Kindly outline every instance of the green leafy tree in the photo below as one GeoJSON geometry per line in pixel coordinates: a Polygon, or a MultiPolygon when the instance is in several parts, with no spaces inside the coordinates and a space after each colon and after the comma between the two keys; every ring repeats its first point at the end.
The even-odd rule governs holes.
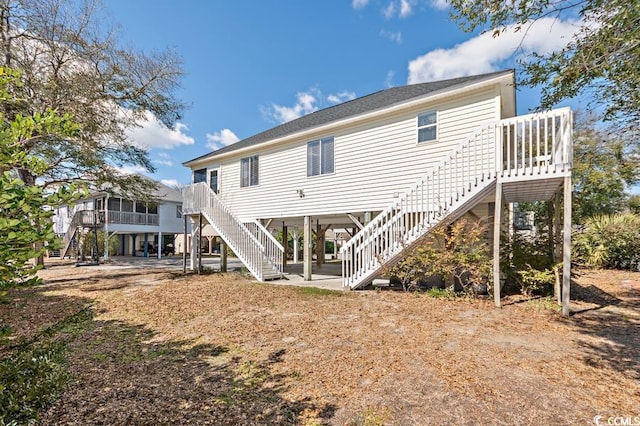
{"type": "Polygon", "coordinates": [[[79,129],[75,134],[42,134],[35,132],[20,141],[20,148],[29,156],[43,160],[45,166],[35,169],[26,167],[17,169],[20,178],[28,185],[38,184],[45,189],[68,183],[80,183],[97,187],[107,182],[119,193],[131,198],[144,199],[152,185],[150,181],[137,175],[124,175],[118,171],[127,164],[153,170],[146,150],[138,146],[129,138],[130,130],[148,120],[157,120],[170,128],[179,118],[184,105],[174,96],[182,76],[181,61],[173,51],[163,51],[149,54],[122,47],[101,10],[99,0],[0,0],[0,64],[20,71],[22,76],[21,96],[13,96],[21,101],[1,105],[8,120],[45,114],[51,109],[61,117],[72,116],[79,129]]]}
{"type": "MultiPolygon", "coordinates": [[[[47,110],[45,114],[36,114],[29,116],[15,115],[10,121],[4,113],[0,112],[0,292],[12,286],[35,281],[34,275],[38,268],[29,266],[28,260],[41,256],[45,249],[45,244],[55,244],[55,236],[50,219],[53,213],[51,207],[69,201],[78,195],[78,189],[73,185],[61,185],[55,189],[46,190],[41,186],[27,183],[18,177],[15,170],[27,170],[37,176],[49,166],[43,160],[24,151],[21,142],[37,135],[73,136],[80,129],[73,122],[69,115],[60,116],[56,111],[47,110]]],[[[20,72],[0,67],[0,99],[4,105],[15,101],[7,89],[21,87],[20,72]]]]}
{"type": "Polygon", "coordinates": [[[542,85],[541,108],[550,108],[561,100],[581,95],[592,95],[591,106],[603,108],[606,120],[620,120],[626,129],[637,133],[640,120],[640,10],[637,1],[615,0],[451,0],[452,11],[451,16],[458,21],[462,29],[469,31],[480,30],[493,32],[495,37],[506,31],[520,31],[525,38],[529,26],[538,19],[551,17],[557,19],[575,19],[578,25],[574,34],[563,49],[546,54],[532,54],[520,61],[524,74],[521,83],[530,87],[542,85]]]}
{"type": "Polygon", "coordinates": [[[594,118],[587,117],[583,118],[578,117],[574,139],[574,155],[573,178],[575,184],[573,218],[575,223],[581,223],[591,216],[611,214],[623,211],[628,205],[628,188],[640,181],[640,157],[636,146],[629,145],[627,141],[610,128],[598,127],[594,118]]]}

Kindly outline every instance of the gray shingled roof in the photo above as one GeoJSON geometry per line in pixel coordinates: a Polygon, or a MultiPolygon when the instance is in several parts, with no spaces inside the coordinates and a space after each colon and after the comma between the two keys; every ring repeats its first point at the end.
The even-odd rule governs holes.
{"type": "Polygon", "coordinates": [[[211,156],[215,156],[258,144],[340,120],[387,107],[415,98],[446,89],[492,78],[496,76],[514,72],[511,69],[497,72],[438,81],[395,87],[380,91],[311,113],[267,130],[212,152],[185,162],[184,164],[211,156]]]}

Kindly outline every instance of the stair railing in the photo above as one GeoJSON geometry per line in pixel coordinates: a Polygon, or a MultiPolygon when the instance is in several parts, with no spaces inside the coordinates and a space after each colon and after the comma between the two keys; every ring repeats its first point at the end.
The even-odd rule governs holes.
{"type": "Polygon", "coordinates": [[[363,228],[341,248],[343,272],[343,284],[352,288],[356,287],[373,271],[378,270],[381,264],[397,255],[404,247],[423,235],[425,231],[446,216],[462,197],[482,183],[495,177],[494,157],[495,143],[495,125],[488,125],[478,129],[463,143],[456,147],[445,160],[428,172],[411,187],[363,228]]]}
{"type": "Polygon", "coordinates": [[[260,281],[264,281],[264,274],[263,265],[265,261],[278,271],[282,271],[282,255],[277,255],[278,250],[283,253],[282,246],[276,247],[265,234],[269,233],[261,226],[257,226],[254,232],[248,229],[233,213],[208,186],[204,181],[187,187],[183,191],[183,213],[189,215],[202,213],[215,230],[224,240],[252,274],[260,281]],[[261,241],[270,241],[266,248],[261,241]]]}
{"type": "Polygon", "coordinates": [[[103,212],[96,210],[77,210],[74,214],[62,242],[62,249],[60,252],[60,258],[62,259],[66,257],[71,246],[73,239],[79,228],[86,227],[92,227],[96,225],[101,225],[104,221],[104,216],[103,212]]]}
{"type": "Polygon", "coordinates": [[[258,220],[250,222],[244,224],[260,243],[263,248],[265,256],[270,260],[270,265],[273,269],[273,272],[278,273],[282,276],[283,270],[283,262],[284,248],[268,230],[258,220]]]}
{"type": "Polygon", "coordinates": [[[540,114],[532,114],[484,124],[477,129],[439,164],[429,171],[402,195],[364,227],[341,248],[343,276],[343,285],[356,288],[374,275],[383,264],[395,258],[406,247],[422,236],[431,228],[464,204],[469,195],[477,193],[497,177],[508,178],[531,176],[535,174],[565,172],[571,169],[572,153],[571,135],[572,117],[570,109],[565,108],[540,114]]]}

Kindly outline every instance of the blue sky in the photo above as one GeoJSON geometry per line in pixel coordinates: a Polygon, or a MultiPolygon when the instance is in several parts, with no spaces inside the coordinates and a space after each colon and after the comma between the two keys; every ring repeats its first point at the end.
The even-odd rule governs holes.
{"type": "MultiPolygon", "coordinates": [[[[120,25],[120,38],[124,43],[146,51],[174,48],[183,59],[186,73],[179,96],[190,106],[173,129],[163,128],[152,120],[131,134],[138,143],[148,148],[157,170],[151,177],[169,184],[190,182],[190,171],[180,164],[238,139],[245,138],[283,122],[339,102],[394,86],[474,74],[515,67],[517,56],[533,51],[546,52],[561,47],[576,29],[576,21],[539,22],[530,30],[522,43],[522,33],[507,32],[496,40],[489,35],[463,33],[449,18],[446,0],[378,0],[280,1],[218,0],[214,1],[126,0],[107,0],[103,6],[108,19],[120,25]]],[[[538,91],[529,89],[518,91],[518,112],[522,114],[537,106],[538,91]]]]}

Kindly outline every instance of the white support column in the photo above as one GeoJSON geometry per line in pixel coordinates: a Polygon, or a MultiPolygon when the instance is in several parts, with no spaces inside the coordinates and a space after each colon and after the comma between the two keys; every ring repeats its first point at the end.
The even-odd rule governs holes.
{"type": "Polygon", "coordinates": [[[364,223],[362,224],[367,225],[370,221],[371,223],[372,217],[372,212],[368,211],[364,213],[364,223]]]}
{"type": "Polygon", "coordinates": [[[297,227],[293,231],[293,263],[297,263],[298,261],[298,250],[299,252],[298,240],[299,236],[297,227]]]}
{"type": "Polygon", "coordinates": [[[190,269],[195,272],[196,269],[196,263],[197,241],[197,223],[196,225],[192,219],[192,230],[190,236],[190,269]]]}
{"type": "Polygon", "coordinates": [[[161,259],[162,245],[162,233],[160,230],[158,233],[158,240],[156,245],[157,257],[159,259],[161,259]]]}
{"type": "Polygon", "coordinates": [[[310,216],[304,216],[303,243],[303,279],[306,281],[311,281],[312,279],[312,220],[310,216]]]}
{"type": "Polygon", "coordinates": [[[109,230],[108,225],[109,221],[108,214],[108,208],[109,194],[107,193],[105,197],[104,204],[104,229],[103,227],[104,235],[104,259],[105,261],[109,259],[109,230]]]}
{"type": "Polygon", "coordinates": [[[502,182],[498,181],[496,184],[495,205],[494,210],[493,244],[493,275],[494,297],[494,303],[496,307],[501,307],[500,280],[500,242],[501,226],[502,200],[502,182]]]}
{"type": "Polygon", "coordinates": [[[564,230],[563,241],[563,260],[562,305],[562,312],[564,316],[570,316],[570,299],[571,269],[571,255],[572,203],[572,181],[571,176],[565,176],[564,181],[564,211],[563,226],[564,230]]]}

